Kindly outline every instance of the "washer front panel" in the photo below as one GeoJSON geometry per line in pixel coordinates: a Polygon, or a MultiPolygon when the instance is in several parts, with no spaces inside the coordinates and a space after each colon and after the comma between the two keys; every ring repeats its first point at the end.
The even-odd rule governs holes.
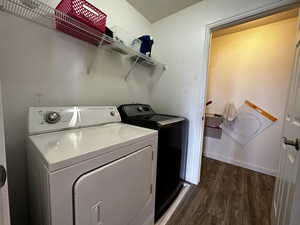
{"type": "Polygon", "coordinates": [[[152,155],[153,151],[151,147],[147,147],[139,151],[93,171],[80,177],[76,182],[74,186],[74,205],[75,225],[83,225],[91,221],[90,225],[102,225],[106,224],[113,225],[138,225],[135,221],[137,216],[141,213],[153,194],[152,173],[152,155]]]}
{"type": "MultiPolygon", "coordinates": [[[[156,181],[156,172],[157,150],[157,132],[156,134],[131,145],[121,147],[117,150],[98,157],[93,158],[87,161],[79,163],[73,166],[65,168],[49,174],[50,196],[50,206],[52,225],[73,225],[73,218],[75,217],[73,209],[73,193],[72,191],[74,183],[84,174],[86,174],[108,164],[110,162],[115,161],[146,148],[148,145],[153,151],[152,181],[153,185],[153,193],[155,193],[156,181]]],[[[145,223],[145,218],[152,220],[154,224],[154,207],[155,199],[153,195],[139,216],[137,216],[138,225],[141,225],[145,223]]],[[[114,180],[114,177],[110,178],[114,180]]]]}

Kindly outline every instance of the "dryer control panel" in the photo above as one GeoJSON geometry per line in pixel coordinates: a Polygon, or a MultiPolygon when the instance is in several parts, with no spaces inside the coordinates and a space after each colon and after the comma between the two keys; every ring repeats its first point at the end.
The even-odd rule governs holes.
{"type": "Polygon", "coordinates": [[[129,104],[125,105],[122,105],[118,108],[120,113],[121,113],[122,118],[125,117],[142,116],[151,115],[155,114],[154,110],[152,109],[150,105],[140,104],[129,104]]]}
{"type": "Polygon", "coordinates": [[[79,107],[76,106],[72,107],[30,107],[29,112],[28,129],[29,135],[57,131],[62,130],[82,127],[93,126],[115,122],[121,122],[121,119],[117,109],[115,106],[105,106],[79,107]]]}

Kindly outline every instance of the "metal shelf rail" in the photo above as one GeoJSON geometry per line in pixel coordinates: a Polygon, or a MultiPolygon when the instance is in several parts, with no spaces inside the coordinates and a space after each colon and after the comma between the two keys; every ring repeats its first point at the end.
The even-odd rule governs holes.
{"type": "Polygon", "coordinates": [[[129,47],[91,27],[57,10],[38,0],[0,0],[0,10],[24,19],[38,24],[51,29],[57,30],[57,25],[61,28],[64,27],[69,30],[72,29],[72,32],[76,32],[82,36],[86,36],[90,39],[95,40],[95,42],[99,43],[99,47],[105,46],[105,48],[110,50],[115,51],[123,55],[128,55],[134,62],[131,68],[125,78],[126,80],[137,63],[145,63],[151,66],[160,67],[164,70],[167,69],[165,65],[129,47]]]}

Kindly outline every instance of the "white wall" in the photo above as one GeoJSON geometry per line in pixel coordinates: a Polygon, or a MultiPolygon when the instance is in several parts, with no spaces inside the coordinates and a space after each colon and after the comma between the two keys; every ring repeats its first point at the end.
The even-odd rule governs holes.
{"type": "Polygon", "coordinates": [[[205,31],[206,25],[220,20],[223,20],[242,13],[259,8],[278,1],[279,0],[254,0],[250,1],[242,0],[229,0],[225,1],[213,0],[204,0],[194,5],[164,19],[154,24],[153,25],[153,32],[156,39],[154,50],[158,54],[158,58],[167,63],[168,69],[162,77],[160,81],[155,87],[152,95],[155,108],[161,112],[177,114],[185,116],[190,120],[190,131],[187,170],[187,177],[190,182],[195,183],[199,183],[202,149],[202,123],[201,119],[205,100],[205,92],[203,87],[206,82],[206,77],[203,71],[204,67],[203,63],[205,39],[205,31]]]}
{"type": "MultiPolygon", "coordinates": [[[[11,205],[13,224],[26,224],[26,213],[28,206],[26,196],[26,170],[25,149],[27,114],[28,106],[75,105],[95,105],[118,104],[130,102],[151,102],[153,97],[155,108],[161,112],[183,115],[190,119],[190,151],[188,165],[189,172],[188,177],[191,182],[198,183],[199,170],[195,168],[199,165],[201,141],[201,109],[204,101],[201,86],[205,80],[202,70],[202,61],[205,31],[206,24],[222,19],[259,7],[277,0],[230,0],[222,2],[215,0],[206,0],[167,18],[155,24],[151,25],[124,0],[93,0],[94,4],[110,15],[108,25],[118,25],[136,36],[146,33],[151,33],[152,27],[155,31],[155,43],[154,54],[162,61],[168,64],[169,70],[159,80],[159,76],[148,76],[152,72],[139,66],[130,78],[128,82],[124,82],[124,76],[128,69],[128,62],[117,55],[102,51],[98,51],[98,60],[90,75],[86,73],[87,66],[90,62],[95,48],[86,43],[11,16],[5,16],[0,12],[0,32],[1,36],[0,49],[0,74],[3,86],[6,140],[7,148],[11,205]]],[[[50,5],[55,6],[59,0],[46,0],[50,5]]]]}
{"type": "MultiPolygon", "coordinates": [[[[122,103],[141,102],[150,103],[149,90],[153,84],[151,80],[152,71],[142,66],[137,67],[126,83],[123,78],[129,69],[129,61],[114,53],[99,50],[95,64],[90,75],[86,72],[89,65],[97,48],[89,44],[60,33],[0,12],[0,32],[1,36],[0,47],[0,74],[3,87],[3,94],[7,155],[8,159],[9,185],[13,224],[26,224],[28,204],[26,194],[26,151],[25,146],[27,126],[27,111],[29,106],[95,105],[117,105],[122,103]]],[[[97,0],[95,5],[102,9],[109,15],[113,22],[136,36],[151,33],[151,25],[124,0],[104,1],[97,0]]],[[[58,1],[49,1],[53,7],[58,1]]]]}
{"type": "Polygon", "coordinates": [[[208,79],[208,91],[207,100],[212,100],[214,103],[207,108],[209,113],[214,113],[223,114],[226,103],[232,102],[238,107],[242,105],[245,100],[249,100],[267,111],[279,119],[277,122],[258,136],[245,146],[240,145],[227,135],[224,132],[221,140],[210,138],[206,138],[204,151],[206,156],[232,163],[269,174],[275,174],[277,167],[279,157],[281,134],[283,125],[285,108],[289,84],[289,80],[292,68],[296,40],[297,28],[297,17],[258,27],[214,38],[212,40],[211,56],[208,79]]]}

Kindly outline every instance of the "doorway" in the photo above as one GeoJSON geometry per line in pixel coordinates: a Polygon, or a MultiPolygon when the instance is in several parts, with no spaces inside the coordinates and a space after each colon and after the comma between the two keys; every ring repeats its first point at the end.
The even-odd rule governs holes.
{"type": "Polygon", "coordinates": [[[285,109],[294,57],[297,30],[298,14],[298,9],[291,9],[246,23],[218,30],[212,33],[210,62],[208,75],[207,94],[206,101],[210,103],[206,108],[206,117],[204,151],[204,156],[269,175],[275,176],[278,163],[285,109]]]}
{"type": "MultiPolygon", "coordinates": [[[[271,215],[274,184],[276,170],[267,170],[258,166],[254,163],[246,163],[242,165],[233,160],[228,162],[225,157],[216,160],[205,158],[203,162],[200,185],[196,187],[188,195],[175,213],[168,225],[175,224],[195,224],[199,225],[222,224],[240,224],[281,225],[290,223],[281,223],[271,222],[271,215]],[[230,165],[234,163],[239,166],[230,165]]],[[[250,140],[244,142],[244,148],[237,149],[235,139],[230,135],[227,140],[234,143],[234,156],[244,154],[254,160],[268,159],[266,155],[252,156],[245,151],[247,144],[267,133],[284,121],[283,114],[288,93],[288,85],[291,75],[295,50],[297,27],[297,12],[280,12],[294,15],[253,26],[247,29],[259,29],[260,25],[266,27],[258,33],[263,37],[262,33],[267,31],[266,26],[286,28],[289,23],[293,29],[290,34],[290,51],[288,51],[289,59],[284,71],[277,69],[287,57],[275,55],[286,41],[285,30],[276,36],[275,32],[271,32],[270,37],[272,46],[267,49],[255,49],[262,39],[252,36],[251,40],[257,42],[251,45],[240,44],[240,48],[250,46],[246,55],[248,60],[244,63],[239,62],[244,55],[236,53],[232,64],[229,69],[239,68],[233,71],[220,70],[223,76],[223,71],[227,72],[222,78],[230,84],[236,79],[227,81],[233,74],[238,72],[242,73],[239,78],[237,88],[225,85],[223,92],[217,92],[217,98],[211,99],[215,92],[208,93],[207,102],[213,101],[207,107],[207,111],[217,117],[213,122],[220,123],[219,118],[215,114],[223,114],[226,103],[220,106],[213,105],[230,93],[238,93],[246,90],[246,94],[235,104],[238,112],[242,105],[250,106],[272,122],[268,126],[250,140]],[[264,66],[266,64],[274,70],[270,76],[266,76],[267,71],[264,66]],[[258,68],[248,62],[250,56],[256,64],[262,63],[258,68]],[[273,92],[280,97],[281,102],[270,97],[273,92]],[[261,52],[256,55],[249,54],[254,50],[261,52]],[[282,38],[280,42],[272,43],[276,38],[282,38]],[[282,107],[272,108],[274,102],[282,107]],[[269,54],[269,58],[261,58],[263,54],[269,54]],[[247,65],[246,72],[241,65],[247,65]],[[258,92],[263,99],[256,97],[258,92]],[[253,76],[262,71],[258,76],[253,76]],[[272,62],[266,62],[272,58],[272,62]],[[256,83],[258,77],[260,82],[256,83]],[[281,91],[285,93],[280,95],[281,91]]],[[[215,141],[210,147],[217,149],[221,152],[227,150],[230,146],[220,140],[217,132],[211,132],[216,137],[208,137],[215,141]]],[[[292,186],[284,175],[280,180],[282,184],[278,190],[279,199],[287,197],[283,194],[291,191],[285,186],[292,186]]],[[[224,22],[209,25],[207,29],[207,43],[211,43],[211,49],[213,49],[214,40],[210,41],[211,32],[218,30],[224,22]]],[[[222,63],[230,59],[231,55],[225,55],[224,44],[220,44],[221,54],[216,57],[218,61],[215,66],[223,66],[222,63]]],[[[260,144],[269,144],[274,138],[262,140],[260,144]]],[[[223,35],[233,35],[233,33],[246,32],[246,30],[238,30],[223,35]]],[[[286,206],[279,202],[280,206],[284,207],[284,218],[287,218],[286,206]]],[[[296,146],[294,139],[290,139],[288,143],[296,146]]],[[[294,190],[299,190],[300,178],[298,183],[294,190]]],[[[277,126],[276,133],[281,134],[281,130],[277,126]]],[[[278,136],[278,145],[280,146],[281,135],[278,136]]],[[[238,46],[230,45],[230,50],[238,46]]],[[[260,149],[260,153],[265,153],[265,149],[260,149]]],[[[299,200],[299,193],[294,197],[299,200]]],[[[234,101],[235,97],[226,101],[234,101]]],[[[216,74],[219,74],[219,70],[215,69],[216,74]]],[[[294,209],[299,209],[299,203],[294,209]]],[[[244,18],[238,17],[239,22],[244,18]]],[[[300,221],[296,217],[295,221],[300,221]]],[[[220,90],[217,86],[216,91],[220,90]]],[[[208,54],[206,58],[208,63],[208,54]]]]}
{"type": "MultiPolygon", "coordinates": [[[[207,96],[206,119],[206,125],[203,155],[209,158],[276,177],[281,146],[282,131],[285,119],[285,111],[293,62],[298,31],[298,9],[290,9],[239,25],[215,30],[212,33],[210,49],[210,62],[208,72],[207,96]],[[265,119],[271,121],[260,129],[254,128],[257,124],[261,126],[263,119],[244,122],[232,128],[231,121],[243,120],[247,114],[239,115],[248,108],[254,111],[265,119]],[[252,128],[256,131],[252,134],[245,138],[252,128]],[[231,130],[221,125],[226,123],[231,130]],[[238,132],[245,132],[240,135],[235,134],[238,132]]],[[[269,201],[265,208],[271,208],[272,202],[269,201]]],[[[271,224],[270,218],[267,218],[267,224],[271,224]]]]}

